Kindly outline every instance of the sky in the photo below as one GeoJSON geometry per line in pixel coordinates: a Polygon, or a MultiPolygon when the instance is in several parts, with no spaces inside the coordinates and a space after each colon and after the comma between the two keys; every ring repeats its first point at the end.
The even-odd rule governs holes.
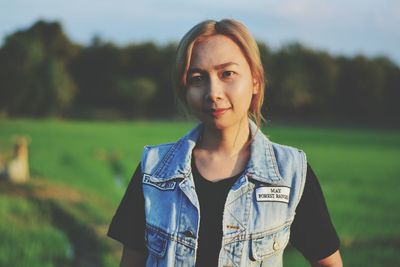
{"type": "Polygon", "coordinates": [[[61,22],[66,33],[73,41],[84,45],[90,43],[93,37],[97,36],[106,41],[111,41],[119,45],[123,45],[134,42],[153,41],[162,44],[179,40],[192,26],[205,19],[234,18],[244,23],[257,40],[264,42],[274,50],[286,44],[297,42],[314,49],[326,51],[334,55],[352,56],[362,54],[371,57],[386,55],[400,66],[400,0],[245,0],[241,1],[229,0],[171,0],[167,1],[157,0],[138,1],[132,0],[0,0],[0,45],[4,44],[4,38],[17,30],[26,29],[39,19],[61,22]]]}

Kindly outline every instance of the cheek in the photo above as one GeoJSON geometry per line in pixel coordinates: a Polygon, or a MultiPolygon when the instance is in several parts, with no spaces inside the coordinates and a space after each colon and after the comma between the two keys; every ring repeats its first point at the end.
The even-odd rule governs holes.
{"type": "Polygon", "coordinates": [[[251,100],[253,96],[253,83],[248,81],[247,79],[243,79],[245,80],[241,80],[237,85],[236,84],[237,90],[235,90],[236,97],[234,98],[239,99],[239,101],[244,105],[250,104],[251,100]]]}
{"type": "Polygon", "coordinates": [[[188,88],[186,94],[186,101],[188,108],[192,110],[197,108],[201,106],[202,95],[201,95],[199,90],[197,90],[194,88],[188,88]]]}

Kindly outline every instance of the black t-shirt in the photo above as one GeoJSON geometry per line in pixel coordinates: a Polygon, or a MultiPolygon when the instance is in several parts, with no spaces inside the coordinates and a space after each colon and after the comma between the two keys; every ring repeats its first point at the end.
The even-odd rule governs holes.
{"type": "MultiPolygon", "coordinates": [[[[296,214],[291,227],[290,243],[295,247],[310,261],[324,258],[330,255],[339,248],[339,239],[331,221],[322,191],[318,181],[311,167],[307,164],[307,174],[304,191],[296,210],[296,214]]],[[[192,165],[193,175],[200,206],[201,215],[196,266],[217,266],[222,237],[222,218],[226,197],[231,187],[240,174],[233,177],[214,182],[208,181],[201,176],[194,163],[192,165]]],[[[142,175],[139,164],[130,182],[123,198],[109,226],[108,235],[131,249],[140,250],[147,254],[144,238],[145,224],[144,199],[142,185],[142,175]]]]}

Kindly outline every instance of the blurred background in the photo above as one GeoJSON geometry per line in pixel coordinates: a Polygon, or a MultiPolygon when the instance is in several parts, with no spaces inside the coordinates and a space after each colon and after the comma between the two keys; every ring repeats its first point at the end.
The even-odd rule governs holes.
{"type": "MultiPolygon", "coordinates": [[[[400,215],[397,210],[400,169],[400,33],[400,2],[395,0],[342,1],[298,0],[232,2],[223,0],[195,2],[177,0],[163,1],[75,1],[26,0],[0,1],[0,266],[118,266],[121,249],[120,244],[105,237],[106,230],[137,164],[144,145],[175,141],[197,122],[187,118],[175,99],[171,79],[176,47],[179,40],[192,26],[205,19],[233,18],[243,22],[258,41],[267,80],[263,111],[266,121],[263,131],[274,141],[302,148],[321,182],[333,220],[342,242],[343,257],[346,266],[400,266],[400,215]]],[[[290,247],[284,257],[285,266],[308,266],[301,255],[290,247]]]]}

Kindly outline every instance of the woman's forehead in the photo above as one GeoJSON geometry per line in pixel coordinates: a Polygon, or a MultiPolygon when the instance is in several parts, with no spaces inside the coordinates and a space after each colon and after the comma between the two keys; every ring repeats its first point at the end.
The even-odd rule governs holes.
{"type": "Polygon", "coordinates": [[[221,65],[230,63],[234,65],[240,65],[247,64],[246,60],[241,50],[237,44],[232,40],[230,38],[223,35],[217,35],[206,38],[200,42],[196,43],[192,51],[190,67],[199,68],[208,68],[221,65]]]}

